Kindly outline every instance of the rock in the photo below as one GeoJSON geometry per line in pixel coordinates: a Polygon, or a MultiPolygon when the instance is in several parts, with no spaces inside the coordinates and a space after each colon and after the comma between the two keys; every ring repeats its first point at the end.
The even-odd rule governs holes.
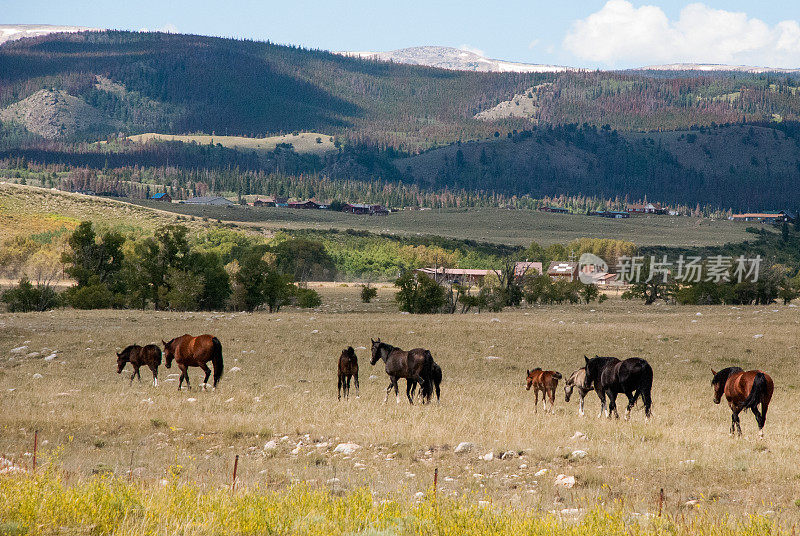
{"type": "Polygon", "coordinates": [[[571,440],[588,440],[587,435],[579,431],[576,431],[574,435],[571,438],[571,440]]]}
{"type": "Polygon", "coordinates": [[[501,357],[495,356],[486,356],[485,359],[490,360],[497,360],[501,359],[501,357]]]}
{"type": "Polygon", "coordinates": [[[362,447],[360,445],[353,443],[339,443],[335,448],[333,452],[336,453],[340,453],[346,455],[352,455],[357,450],[362,447]]]}
{"type": "Polygon", "coordinates": [[[554,481],[554,485],[557,487],[562,487],[566,489],[570,489],[574,487],[576,480],[574,476],[570,476],[563,474],[559,474],[554,481]]]}
{"type": "Polygon", "coordinates": [[[332,484],[340,482],[340,479],[338,478],[331,478],[326,481],[327,484],[332,484]]]}
{"type": "Polygon", "coordinates": [[[500,319],[495,317],[496,318],[492,318],[491,321],[493,323],[497,323],[502,321],[500,319]]]}
{"type": "Polygon", "coordinates": [[[544,468],[542,469],[541,469],[534,474],[534,476],[538,477],[543,475],[547,473],[548,471],[548,469],[544,468]]]}
{"type": "Polygon", "coordinates": [[[19,346],[21,347],[17,347],[10,350],[10,353],[14,354],[18,354],[26,352],[28,350],[28,346],[19,346]]]}
{"type": "Polygon", "coordinates": [[[463,453],[467,453],[471,451],[474,447],[474,444],[470,442],[462,442],[458,444],[454,450],[454,453],[458,454],[463,453]]]}
{"type": "Polygon", "coordinates": [[[263,448],[263,450],[268,451],[277,449],[277,443],[275,440],[271,440],[267,442],[266,442],[263,448]]]}
{"type": "Polygon", "coordinates": [[[197,401],[197,399],[192,397],[186,399],[187,401],[188,402],[193,403],[197,401]]]}
{"type": "Polygon", "coordinates": [[[53,361],[56,357],[56,354],[51,354],[43,358],[47,362],[53,361]]]}
{"type": "Polygon", "coordinates": [[[519,467],[521,469],[526,469],[528,467],[527,464],[523,463],[524,464],[520,464],[519,467]]]}
{"type": "Polygon", "coordinates": [[[491,461],[494,459],[494,455],[493,452],[489,452],[482,456],[481,455],[481,459],[485,461],[491,461]]]}
{"type": "Polygon", "coordinates": [[[298,455],[299,454],[301,450],[301,446],[297,445],[291,452],[291,454],[296,455],[298,455]]]}
{"type": "Polygon", "coordinates": [[[499,457],[503,460],[510,459],[517,457],[517,453],[513,451],[506,451],[499,457]]]}
{"type": "Polygon", "coordinates": [[[753,336],[754,339],[758,339],[763,337],[765,335],[761,334],[757,334],[753,336]]]}
{"type": "Polygon", "coordinates": [[[420,499],[424,498],[424,493],[420,491],[415,494],[415,498],[420,499]]]}
{"type": "Polygon", "coordinates": [[[582,509],[578,508],[565,508],[560,511],[561,516],[562,515],[569,516],[577,516],[582,514],[582,509]]]}
{"type": "Polygon", "coordinates": [[[231,368],[229,372],[237,372],[241,371],[241,368],[237,366],[235,366],[231,368]]]}
{"type": "Polygon", "coordinates": [[[689,507],[694,507],[699,505],[701,501],[698,499],[690,499],[684,503],[684,506],[689,507]]]}
{"type": "Polygon", "coordinates": [[[26,358],[36,358],[40,357],[41,354],[38,352],[31,352],[27,354],[26,353],[26,358]]]}
{"type": "Polygon", "coordinates": [[[570,455],[571,460],[572,459],[581,459],[585,458],[588,454],[588,452],[583,450],[574,450],[570,455]]]}
{"type": "Polygon", "coordinates": [[[227,399],[224,401],[227,403],[233,402],[234,400],[234,398],[232,397],[227,399]]]}
{"type": "Polygon", "coordinates": [[[43,377],[43,375],[39,373],[34,373],[32,377],[34,379],[42,379],[43,377]]]}

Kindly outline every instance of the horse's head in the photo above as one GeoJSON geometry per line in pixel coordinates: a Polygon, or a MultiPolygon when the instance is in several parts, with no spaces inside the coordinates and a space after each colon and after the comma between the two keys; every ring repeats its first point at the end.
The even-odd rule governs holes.
{"type": "Polygon", "coordinates": [[[116,353],[117,357],[118,373],[120,375],[128,361],[128,356],[127,352],[123,350],[123,352],[116,353]]]}
{"type": "Polygon", "coordinates": [[[569,402],[574,389],[574,384],[571,377],[565,383],[564,387],[565,397],[565,402],[569,402]]]}
{"type": "Polygon", "coordinates": [[[174,352],[173,345],[174,339],[169,342],[160,341],[164,347],[165,367],[167,368],[171,368],[171,365],[174,358],[174,352]]]}
{"type": "Polygon", "coordinates": [[[532,386],[533,382],[533,371],[527,369],[526,374],[527,372],[526,385],[526,390],[530,390],[532,386]]]}
{"type": "Polygon", "coordinates": [[[376,341],[371,339],[371,365],[374,366],[381,357],[381,348],[382,344],[379,337],[376,341]]]}
{"type": "Polygon", "coordinates": [[[712,375],[712,385],[714,392],[714,403],[719,404],[724,393],[724,390],[727,379],[727,375],[724,377],[722,377],[724,371],[717,372],[711,369],[712,375]]]}
{"type": "Polygon", "coordinates": [[[593,358],[589,358],[584,354],[585,364],[586,362],[585,370],[584,385],[587,386],[599,381],[600,373],[603,367],[608,362],[608,358],[601,358],[597,355],[593,358]]]}

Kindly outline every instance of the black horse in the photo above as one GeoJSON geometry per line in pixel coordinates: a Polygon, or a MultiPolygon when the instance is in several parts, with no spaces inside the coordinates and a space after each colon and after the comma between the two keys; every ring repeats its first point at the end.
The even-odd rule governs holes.
{"type": "MultiPolygon", "coordinates": [[[[397,401],[399,404],[399,395],[398,382],[400,378],[405,378],[419,383],[422,387],[423,394],[431,391],[429,384],[432,373],[433,358],[428,350],[420,348],[404,351],[378,339],[372,341],[371,355],[372,353],[371,365],[375,365],[379,359],[385,361],[385,370],[390,379],[390,383],[386,390],[385,403],[388,399],[389,392],[394,389],[397,401]]],[[[409,402],[413,405],[413,397],[407,392],[409,402]]]]}
{"type": "Polygon", "coordinates": [[[610,418],[613,413],[619,419],[616,404],[617,394],[624,393],[628,398],[629,402],[626,409],[625,420],[629,419],[631,410],[641,395],[644,406],[646,420],[650,419],[652,402],[651,395],[653,376],[653,371],[648,362],[640,358],[630,358],[622,361],[614,357],[604,357],[596,356],[592,359],[584,356],[586,363],[586,385],[594,385],[601,402],[601,410],[598,417],[602,416],[603,412],[610,418]],[[606,395],[610,401],[606,409],[606,395]]]}
{"type": "Polygon", "coordinates": [[[135,344],[127,347],[117,354],[118,374],[121,374],[127,363],[131,363],[133,370],[130,380],[130,385],[136,376],[141,381],[139,368],[144,365],[148,366],[153,375],[153,385],[157,387],[158,383],[157,375],[159,367],[162,361],[162,351],[157,345],[149,344],[143,347],[135,344]]]}
{"type": "MultiPolygon", "coordinates": [[[[433,394],[431,390],[435,390],[437,400],[437,404],[440,400],[440,386],[443,376],[441,367],[434,361],[431,367],[431,376],[427,385],[428,389],[423,388],[419,391],[424,402],[430,402],[433,394]]],[[[413,398],[416,390],[417,382],[410,379],[407,382],[407,396],[413,398]]]]}

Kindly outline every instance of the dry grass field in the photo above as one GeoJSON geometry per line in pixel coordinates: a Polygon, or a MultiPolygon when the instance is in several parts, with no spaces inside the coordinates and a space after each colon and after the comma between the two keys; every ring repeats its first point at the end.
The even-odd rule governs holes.
{"type": "Polygon", "coordinates": [[[614,238],[633,242],[641,246],[690,246],[719,245],[730,242],[740,242],[752,237],[744,229],[758,224],[684,217],[644,216],[618,220],[588,216],[545,213],[533,210],[511,210],[495,208],[454,209],[395,212],[385,216],[363,216],[327,211],[278,208],[230,206],[225,207],[167,204],[151,201],[134,201],[139,205],[171,211],[181,214],[241,223],[261,229],[351,229],[382,233],[410,235],[435,235],[452,238],[513,245],[529,246],[533,240],[543,245],[568,242],[580,238],[614,238]]]}
{"type": "Polygon", "coordinates": [[[665,512],[681,520],[700,512],[741,521],[753,514],[766,515],[787,528],[800,521],[800,472],[797,460],[800,371],[796,370],[800,309],[793,307],[714,307],[646,306],[614,299],[600,305],[534,307],[488,314],[420,316],[397,313],[391,288],[381,288],[376,303],[361,304],[356,286],[319,288],[325,303],[318,311],[285,310],[275,314],[189,313],[62,310],[44,313],[0,314],[0,453],[29,465],[34,430],[40,430],[39,464],[56,463],[74,483],[103,471],[153,485],[166,477],[212,490],[229,482],[235,454],[239,454],[240,487],[283,490],[298,482],[339,495],[365,486],[376,496],[412,501],[431,487],[435,467],[439,469],[439,497],[535,512],[564,512],[563,517],[580,516],[597,502],[632,513],[656,513],[659,489],[665,489],[665,512]],[[654,418],[646,424],[639,406],[630,422],[597,419],[598,400],[592,392],[587,397],[587,417],[576,416],[577,401],[565,405],[560,384],[555,415],[534,412],[533,394],[524,390],[525,369],[540,366],[567,374],[582,364],[583,353],[646,357],[654,367],[654,418]],[[128,384],[129,370],[117,376],[114,352],[131,343],[156,342],[185,333],[214,333],[223,343],[226,370],[218,391],[199,391],[200,369],[191,370],[192,391],[177,392],[176,369],[160,369],[161,385],[150,386],[148,370],[142,368],[142,383],[128,384]],[[387,380],[380,363],[371,368],[367,349],[373,336],[403,347],[427,346],[444,371],[442,403],[425,406],[382,401],[387,380]],[[753,415],[742,415],[743,439],[729,438],[730,410],[713,404],[709,371],[734,364],[766,370],[775,379],[776,391],[767,420],[765,440],[758,440],[753,415]],[[337,402],[335,365],[342,347],[356,346],[361,368],[360,398],[337,402]],[[553,486],[557,474],[576,477],[574,489],[553,486]],[[333,452],[337,444],[352,442],[360,446],[351,454],[333,452]],[[456,455],[453,448],[461,442],[475,443],[471,452],[456,455]],[[578,449],[588,453],[583,459],[571,454],[578,449]]]}
{"type": "Polygon", "coordinates": [[[186,143],[196,143],[201,145],[220,144],[225,147],[240,150],[273,151],[280,143],[290,143],[296,152],[320,154],[336,150],[331,135],[312,132],[300,132],[296,134],[279,135],[262,138],[252,138],[240,136],[200,135],[179,135],[152,133],[147,133],[127,137],[133,141],[143,143],[152,140],[180,141],[186,143]]]}

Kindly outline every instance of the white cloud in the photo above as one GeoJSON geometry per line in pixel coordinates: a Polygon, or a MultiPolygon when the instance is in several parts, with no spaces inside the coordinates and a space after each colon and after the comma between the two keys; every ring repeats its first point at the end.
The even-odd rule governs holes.
{"type": "Polygon", "coordinates": [[[682,9],[677,20],[670,20],[659,6],[647,5],[636,8],[629,0],[609,0],[602,9],[574,23],[564,39],[564,47],[581,59],[611,66],[680,62],[742,64],[788,68],[800,68],[800,24],[793,20],[786,20],[772,26],[756,18],[751,18],[745,13],[713,9],[701,3],[690,4],[682,9]]]}
{"type": "Polygon", "coordinates": [[[475,47],[473,47],[467,44],[464,44],[459,47],[460,51],[461,50],[473,53],[480,56],[485,57],[486,57],[486,55],[484,51],[475,47]]]}
{"type": "Polygon", "coordinates": [[[534,39],[529,43],[528,48],[531,49],[535,48],[540,42],[540,40],[538,39],[534,39]]]}

